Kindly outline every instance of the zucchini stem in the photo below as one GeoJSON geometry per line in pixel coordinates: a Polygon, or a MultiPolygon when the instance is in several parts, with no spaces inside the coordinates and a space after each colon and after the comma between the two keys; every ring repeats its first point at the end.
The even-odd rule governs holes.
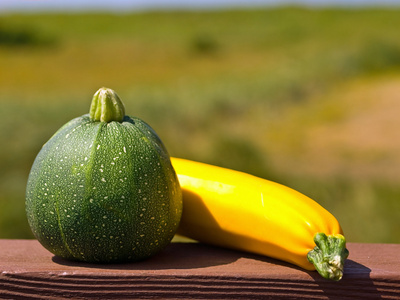
{"type": "Polygon", "coordinates": [[[340,234],[331,235],[327,235],[323,233],[317,233],[314,237],[314,241],[316,245],[315,248],[308,253],[307,258],[315,267],[319,274],[324,278],[339,281],[343,275],[344,263],[348,256],[349,252],[346,248],[346,241],[344,236],[340,234]]]}
{"type": "Polygon", "coordinates": [[[89,115],[90,119],[94,121],[99,121],[107,123],[113,121],[121,122],[124,118],[125,114],[125,108],[123,103],[118,96],[114,90],[107,88],[102,87],[94,95],[91,103],[89,115]]]}

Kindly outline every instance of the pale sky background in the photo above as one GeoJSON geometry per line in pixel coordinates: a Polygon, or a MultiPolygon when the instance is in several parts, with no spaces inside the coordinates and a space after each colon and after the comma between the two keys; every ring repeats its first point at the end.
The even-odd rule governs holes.
{"type": "Polygon", "coordinates": [[[290,0],[199,0],[0,0],[0,12],[19,11],[68,10],[114,10],[118,11],[135,10],[160,9],[184,9],[215,8],[234,7],[259,6],[289,4],[301,4],[315,6],[359,6],[367,5],[382,6],[393,5],[400,6],[400,0],[290,0]]]}

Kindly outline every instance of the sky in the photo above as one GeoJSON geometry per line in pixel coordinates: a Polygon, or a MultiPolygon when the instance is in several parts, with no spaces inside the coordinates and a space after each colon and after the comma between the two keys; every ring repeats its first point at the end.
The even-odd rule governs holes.
{"type": "Polygon", "coordinates": [[[314,6],[333,5],[349,6],[376,5],[393,5],[400,6],[400,0],[0,0],[0,12],[19,11],[68,10],[114,10],[118,11],[133,10],[160,9],[186,9],[213,8],[255,6],[275,5],[286,4],[302,4],[314,6]]]}

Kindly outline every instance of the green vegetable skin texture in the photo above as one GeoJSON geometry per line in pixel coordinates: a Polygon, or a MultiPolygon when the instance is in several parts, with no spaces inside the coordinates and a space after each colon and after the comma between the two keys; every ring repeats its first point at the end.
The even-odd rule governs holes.
{"type": "Polygon", "coordinates": [[[43,246],[56,255],[66,259],[101,263],[135,261],[150,257],[167,246],[173,237],[179,224],[182,210],[182,196],[178,180],[164,145],[152,128],[143,121],[137,118],[125,116],[121,122],[115,121],[106,122],[94,121],[87,114],[68,122],[45,144],[35,159],[27,184],[26,197],[26,209],[28,221],[35,236],[43,246]]]}

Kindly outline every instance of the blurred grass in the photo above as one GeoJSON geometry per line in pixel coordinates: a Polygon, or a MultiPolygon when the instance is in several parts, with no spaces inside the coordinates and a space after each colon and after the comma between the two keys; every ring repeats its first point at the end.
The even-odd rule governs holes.
{"type": "Polygon", "coordinates": [[[371,91],[366,88],[400,77],[399,9],[306,9],[300,7],[192,12],[151,12],[112,14],[18,14],[0,15],[0,101],[2,117],[0,121],[0,238],[21,238],[32,237],[24,216],[24,188],[31,164],[42,144],[61,126],[69,120],[88,111],[92,94],[103,85],[116,90],[125,103],[128,113],[143,118],[158,132],[172,155],[206,162],[244,171],[289,185],[312,197],[334,213],[341,222],[349,240],[357,242],[400,242],[399,223],[400,176],[393,173],[393,167],[377,166],[377,162],[362,158],[362,149],[341,147],[328,151],[312,152],[312,141],[306,137],[316,129],[343,122],[365,105],[364,100],[371,91]],[[379,176],[359,176],[356,169],[361,167],[365,169],[380,169],[379,176]],[[333,158],[336,169],[319,163],[333,158]],[[354,88],[358,91],[360,100],[351,101],[354,88]]]}

